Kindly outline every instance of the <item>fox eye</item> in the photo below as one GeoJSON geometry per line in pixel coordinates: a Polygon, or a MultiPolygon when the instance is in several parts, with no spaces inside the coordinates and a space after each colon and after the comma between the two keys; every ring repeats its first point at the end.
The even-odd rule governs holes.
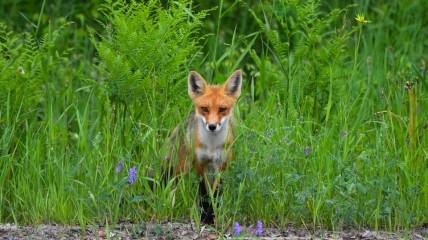
{"type": "Polygon", "coordinates": [[[222,112],[224,112],[228,109],[224,107],[220,107],[219,110],[220,114],[222,112]]]}
{"type": "Polygon", "coordinates": [[[206,107],[201,107],[201,110],[206,113],[208,113],[208,108],[206,107]]]}

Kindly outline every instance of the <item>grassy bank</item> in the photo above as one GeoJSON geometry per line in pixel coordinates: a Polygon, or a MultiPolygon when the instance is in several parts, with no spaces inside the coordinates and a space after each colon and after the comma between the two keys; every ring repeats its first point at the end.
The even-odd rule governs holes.
{"type": "Polygon", "coordinates": [[[335,229],[345,225],[363,226],[394,230],[419,226],[427,222],[428,190],[428,105],[428,82],[426,69],[428,18],[424,11],[428,6],[424,1],[359,2],[355,7],[329,1],[310,1],[303,3],[276,1],[269,3],[219,1],[217,6],[197,1],[162,2],[150,1],[143,4],[107,3],[92,0],[89,5],[58,2],[24,6],[6,2],[2,6],[13,6],[14,11],[4,12],[0,32],[1,55],[0,62],[0,139],[1,143],[0,172],[0,222],[31,223],[54,222],[87,224],[97,222],[113,224],[121,219],[141,220],[190,217],[198,221],[196,177],[191,175],[180,180],[176,189],[171,183],[162,188],[158,179],[148,177],[149,168],[158,174],[159,164],[165,155],[164,143],[171,131],[191,111],[191,102],[187,95],[186,73],[193,68],[212,82],[222,82],[237,67],[244,71],[244,91],[236,109],[237,129],[233,163],[224,175],[224,193],[218,213],[218,229],[225,229],[235,222],[254,223],[259,220],[265,224],[282,226],[289,222],[335,229]],[[136,180],[131,184],[128,178],[132,167],[136,169],[136,180]]]}

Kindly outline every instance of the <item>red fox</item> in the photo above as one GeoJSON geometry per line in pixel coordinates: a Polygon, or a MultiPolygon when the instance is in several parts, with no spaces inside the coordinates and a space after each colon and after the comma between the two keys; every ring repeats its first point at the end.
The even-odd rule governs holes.
{"type": "Polygon", "coordinates": [[[218,173],[224,171],[232,159],[231,145],[233,141],[233,136],[232,132],[233,124],[232,114],[234,106],[241,93],[242,77],[242,72],[237,70],[221,85],[208,85],[201,75],[194,71],[190,72],[188,78],[188,93],[193,102],[195,108],[190,114],[185,126],[178,126],[174,130],[171,137],[172,145],[176,144],[176,152],[171,152],[170,158],[176,155],[178,162],[172,163],[175,168],[174,175],[178,175],[182,173],[186,173],[194,167],[198,175],[202,177],[200,187],[200,194],[203,211],[201,217],[202,222],[212,224],[214,221],[213,209],[208,200],[207,201],[209,189],[214,193],[218,187],[219,181],[218,173]]]}

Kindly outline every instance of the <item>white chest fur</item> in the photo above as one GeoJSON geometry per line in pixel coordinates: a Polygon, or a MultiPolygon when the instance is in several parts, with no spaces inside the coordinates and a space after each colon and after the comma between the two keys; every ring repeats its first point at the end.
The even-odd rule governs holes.
{"type": "Polygon", "coordinates": [[[205,127],[203,122],[197,120],[197,128],[199,141],[202,143],[202,147],[196,149],[196,156],[198,161],[202,164],[207,164],[209,173],[217,172],[222,164],[226,162],[227,154],[227,149],[225,149],[225,144],[227,140],[229,128],[229,124],[227,120],[223,125],[219,132],[214,133],[207,131],[205,127]]]}

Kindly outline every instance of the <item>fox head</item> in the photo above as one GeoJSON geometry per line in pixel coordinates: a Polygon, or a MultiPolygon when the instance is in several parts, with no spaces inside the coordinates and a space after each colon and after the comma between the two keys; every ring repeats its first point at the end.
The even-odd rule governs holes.
{"type": "Polygon", "coordinates": [[[194,71],[190,71],[188,78],[188,93],[195,106],[196,117],[199,119],[207,131],[214,134],[221,131],[222,127],[228,124],[230,117],[231,117],[233,108],[241,92],[242,78],[242,71],[237,70],[221,85],[208,85],[201,75],[194,71]]]}

